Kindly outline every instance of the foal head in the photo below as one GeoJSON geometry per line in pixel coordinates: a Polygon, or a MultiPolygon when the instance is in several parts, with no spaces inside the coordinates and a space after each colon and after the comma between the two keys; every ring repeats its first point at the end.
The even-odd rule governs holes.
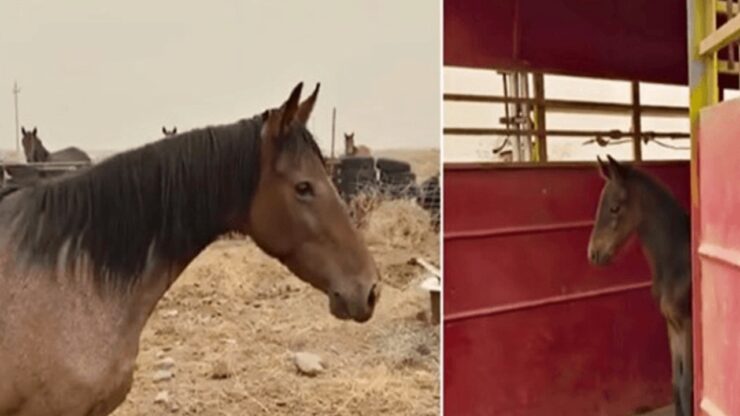
{"type": "Polygon", "coordinates": [[[588,258],[593,265],[603,265],[608,263],[638,227],[642,218],[639,202],[639,190],[634,185],[634,171],[628,166],[620,164],[609,155],[607,164],[598,157],[599,171],[606,182],[602,191],[588,248],[588,258]]]}
{"type": "Polygon", "coordinates": [[[262,117],[259,184],[252,200],[248,219],[244,229],[265,252],[277,258],[300,278],[328,295],[331,313],[341,319],[353,319],[361,323],[370,319],[380,292],[378,270],[358,232],[353,226],[347,211],[330,180],[318,147],[306,126],[319,91],[318,84],[312,95],[303,102],[299,102],[302,84],[298,84],[281,108],[266,111],[262,117]]]}
{"type": "Polygon", "coordinates": [[[21,128],[22,134],[22,144],[27,162],[31,163],[34,162],[44,162],[48,156],[48,152],[43,146],[37,134],[37,129],[35,126],[33,130],[27,130],[23,127],[21,128]]]}

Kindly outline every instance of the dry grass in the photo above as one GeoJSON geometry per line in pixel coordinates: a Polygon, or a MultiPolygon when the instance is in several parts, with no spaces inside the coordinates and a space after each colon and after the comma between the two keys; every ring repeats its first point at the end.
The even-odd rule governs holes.
{"type": "Polygon", "coordinates": [[[364,232],[386,282],[374,319],[365,324],[337,321],[328,312],[326,296],[302,283],[277,262],[261,253],[252,242],[240,238],[222,239],[211,246],[191,265],[158,306],[143,335],[134,388],[116,416],[175,413],[190,415],[437,415],[439,406],[439,328],[428,324],[428,295],[412,284],[422,275],[419,267],[408,264],[410,258],[420,256],[439,263],[439,237],[428,225],[428,214],[410,201],[384,201],[368,214],[364,232]],[[327,363],[327,370],[315,378],[298,375],[289,357],[298,350],[318,353],[327,363]],[[157,363],[164,356],[175,359],[175,379],[159,383],[153,381],[157,363]],[[169,391],[170,404],[153,403],[159,391],[169,391]],[[214,367],[229,377],[213,378],[214,367]]]}

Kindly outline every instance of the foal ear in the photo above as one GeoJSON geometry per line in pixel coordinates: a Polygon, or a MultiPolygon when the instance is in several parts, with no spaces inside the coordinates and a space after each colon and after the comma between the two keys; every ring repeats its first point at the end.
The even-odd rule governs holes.
{"type": "Polygon", "coordinates": [[[298,122],[305,126],[311,114],[315,104],[320,88],[320,83],[317,83],[315,89],[311,95],[303,102],[299,106],[295,117],[298,122]]]}
{"type": "Polygon", "coordinates": [[[611,173],[608,167],[602,159],[598,156],[597,155],[597,159],[599,170],[600,175],[607,181],[611,179],[611,173]]]}
{"type": "Polygon", "coordinates": [[[607,157],[609,164],[608,169],[610,173],[610,179],[620,181],[627,177],[628,167],[619,163],[608,154],[607,157]]]}

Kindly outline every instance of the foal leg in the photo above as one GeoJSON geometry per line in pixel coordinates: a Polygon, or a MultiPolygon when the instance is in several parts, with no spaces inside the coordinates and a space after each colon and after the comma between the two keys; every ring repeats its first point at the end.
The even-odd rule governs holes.
{"type": "Polygon", "coordinates": [[[672,370],[672,384],[674,400],[674,412],[675,416],[688,416],[683,410],[683,406],[681,398],[681,394],[683,362],[682,345],[678,332],[674,326],[669,320],[668,325],[668,331],[672,370]]]}
{"type": "Polygon", "coordinates": [[[693,415],[693,369],[692,320],[689,318],[684,321],[678,334],[682,348],[682,360],[681,365],[682,369],[679,387],[679,395],[682,408],[685,416],[689,416],[693,415]]]}

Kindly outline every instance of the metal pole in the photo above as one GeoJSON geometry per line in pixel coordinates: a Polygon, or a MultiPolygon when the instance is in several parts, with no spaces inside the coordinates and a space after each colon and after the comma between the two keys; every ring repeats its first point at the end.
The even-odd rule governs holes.
{"type": "Polygon", "coordinates": [[[537,131],[537,160],[540,162],[547,162],[547,144],[546,123],[545,108],[544,75],[541,73],[536,73],[533,75],[534,87],[534,97],[536,101],[535,108],[535,127],[537,131]]]}
{"type": "Polygon", "coordinates": [[[15,81],[13,89],[14,98],[15,116],[15,149],[17,156],[20,152],[20,141],[19,118],[19,113],[18,96],[20,92],[17,81],[15,81]]]}
{"type": "Polygon", "coordinates": [[[336,120],[336,107],[334,107],[332,113],[332,123],[331,144],[331,158],[333,159],[335,156],[335,142],[336,120]]]}
{"type": "Polygon", "coordinates": [[[637,162],[642,161],[642,143],[641,141],[642,137],[641,116],[640,85],[638,81],[632,81],[631,86],[632,104],[633,108],[632,113],[632,130],[634,134],[633,137],[633,160],[637,162]]]}

